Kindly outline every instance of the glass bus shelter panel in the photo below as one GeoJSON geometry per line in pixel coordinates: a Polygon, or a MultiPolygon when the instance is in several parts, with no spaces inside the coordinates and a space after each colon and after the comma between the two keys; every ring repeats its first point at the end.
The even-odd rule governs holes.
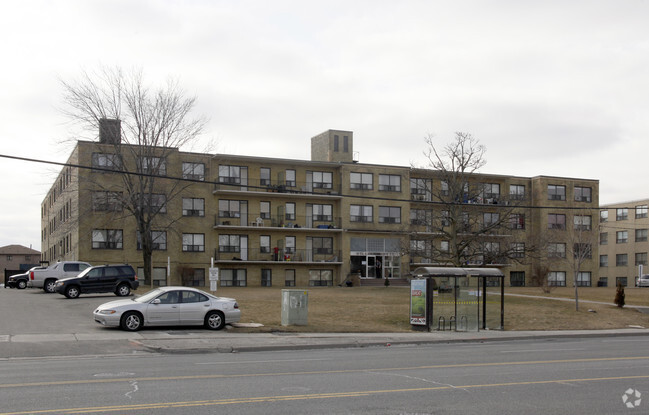
{"type": "Polygon", "coordinates": [[[479,331],[479,326],[480,308],[482,291],[479,284],[480,278],[462,276],[457,278],[457,304],[456,327],[456,331],[479,331]]]}
{"type": "MultiPolygon", "coordinates": [[[[496,330],[502,330],[501,323],[501,294],[500,287],[487,287],[486,306],[486,314],[487,315],[483,316],[485,323],[487,329],[496,330]]],[[[481,307],[481,314],[482,312],[482,305],[481,307]]]]}
{"type": "Polygon", "coordinates": [[[444,277],[434,277],[432,280],[433,300],[431,329],[445,330],[454,329],[454,326],[451,326],[450,322],[455,314],[455,283],[454,278],[444,277]]]}

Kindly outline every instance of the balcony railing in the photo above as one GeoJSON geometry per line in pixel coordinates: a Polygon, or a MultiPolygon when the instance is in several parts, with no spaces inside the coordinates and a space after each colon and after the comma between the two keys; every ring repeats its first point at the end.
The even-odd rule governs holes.
{"type": "Polygon", "coordinates": [[[339,195],[341,191],[340,185],[335,183],[307,182],[286,181],[263,179],[259,180],[255,179],[247,179],[227,177],[222,177],[214,186],[214,191],[239,191],[260,192],[306,194],[331,195],[339,195]]]}
{"type": "Polygon", "coordinates": [[[336,217],[328,215],[310,215],[306,216],[302,215],[284,214],[282,215],[272,215],[269,217],[263,218],[253,215],[248,215],[248,217],[223,217],[215,214],[215,226],[260,227],[300,228],[319,229],[341,229],[342,220],[341,217],[336,217]]]}
{"type": "Polygon", "coordinates": [[[216,260],[221,262],[240,261],[253,261],[284,262],[307,263],[341,263],[342,260],[341,251],[325,248],[315,248],[310,250],[304,249],[278,248],[271,248],[271,252],[261,252],[257,249],[240,250],[239,252],[219,252],[219,248],[215,250],[214,256],[216,260]]]}

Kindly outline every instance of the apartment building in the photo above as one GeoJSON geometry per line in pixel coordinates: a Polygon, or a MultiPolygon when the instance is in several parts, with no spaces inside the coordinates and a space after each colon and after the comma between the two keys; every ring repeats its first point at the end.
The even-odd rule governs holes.
{"type": "Polygon", "coordinates": [[[649,247],[649,199],[611,204],[601,206],[600,217],[599,248],[599,273],[602,284],[616,285],[620,283],[624,286],[634,286],[635,282],[639,275],[648,273],[647,266],[649,247]]]}
{"type": "MultiPolygon", "coordinates": [[[[170,148],[153,157],[162,168],[147,207],[160,211],[150,235],[153,241],[152,280],[144,284],[209,286],[208,271],[212,261],[219,270],[220,286],[331,286],[353,281],[401,280],[408,277],[411,270],[423,264],[448,264],[442,256],[449,243],[438,230],[448,226],[443,199],[446,183],[439,172],[409,167],[361,163],[354,160],[352,131],[330,130],[311,138],[311,161],[237,155],[189,153],[170,148]]],[[[573,228],[590,232],[599,225],[597,180],[539,176],[531,178],[498,175],[474,174],[470,180],[480,189],[479,196],[453,202],[483,223],[499,218],[507,225],[485,235],[480,244],[484,249],[466,261],[466,265],[498,267],[507,275],[506,284],[517,286],[530,284],[542,261],[553,284],[571,286],[573,277],[570,265],[573,228]],[[530,255],[526,247],[540,245],[539,240],[544,240],[551,255],[530,255]]],[[[115,137],[97,142],[80,141],[43,202],[41,210],[43,261],[75,259],[96,263],[129,262],[143,274],[141,239],[134,218],[119,202],[126,194],[121,174],[111,170],[117,163],[115,137]]],[[[598,268],[597,260],[588,257],[578,277],[581,285],[591,285],[598,268]]],[[[142,166],[122,153],[119,163],[142,166]]],[[[597,243],[589,250],[597,257],[597,243]]]]}

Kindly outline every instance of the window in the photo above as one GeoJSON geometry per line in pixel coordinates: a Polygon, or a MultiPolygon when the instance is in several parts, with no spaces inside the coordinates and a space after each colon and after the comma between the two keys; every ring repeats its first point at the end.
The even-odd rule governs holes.
{"type": "Polygon", "coordinates": [[[500,185],[492,183],[487,183],[482,185],[482,197],[485,202],[496,200],[500,197],[500,185]]]}
{"type": "Polygon", "coordinates": [[[98,191],[94,191],[92,194],[92,205],[93,211],[123,211],[122,201],[122,192],[98,191]]]}
{"type": "Polygon", "coordinates": [[[591,230],[591,223],[592,221],[591,216],[587,216],[575,215],[573,219],[574,223],[574,229],[577,230],[591,230]]]}
{"type": "Polygon", "coordinates": [[[410,185],[411,199],[421,201],[430,201],[431,187],[431,181],[426,179],[418,178],[410,178],[410,185]]]}
{"type": "Polygon", "coordinates": [[[592,192],[590,187],[585,187],[575,186],[574,189],[574,199],[575,201],[586,202],[590,202],[592,201],[591,192],[592,192]]]}
{"type": "Polygon", "coordinates": [[[628,209],[626,208],[620,208],[616,209],[616,221],[628,220],[628,209]]]}
{"type": "Polygon", "coordinates": [[[440,185],[441,187],[441,195],[446,196],[448,196],[450,193],[448,182],[444,181],[441,181],[440,185]]]}
{"type": "Polygon", "coordinates": [[[431,262],[425,260],[430,260],[432,254],[432,250],[429,241],[424,240],[410,239],[410,255],[411,257],[415,256],[419,257],[423,257],[424,260],[420,262],[431,262]]]}
{"type": "Polygon", "coordinates": [[[261,201],[260,204],[260,217],[263,219],[270,219],[271,217],[271,213],[270,215],[271,209],[271,203],[268,201],[261,201]]]}
{"type": "Polygon", "coordinates": [[[187,162],[183,162],[182,164],[183,178],[192,180],[205,181],[205,165],[202,163],[187,162]]]}
{"type": "Polygon", "coordinates": [[[284,285],[288,287],[295,287],[296,284],[295,271],[294,269],[288,269],[286,270],[285,271],[285,283],[284,285]]]}
{"type": "Polygon", "coordinates": [[[241,167],[237,166],[225,165],[219,165],[219,177],[218,179],[219,183],[232,184],[241,184],[241,167]]]}
{"type": "Polygon", "coordinates": [[[443,252],[449,252],[450,246],[450,245],[449,241],[441,241],[440,244],[440,251],[443,252]]]}
{"type": "Polygon", "coordinates": [[[606,232],[602,233],[600,233],[599,240],[599,244],[602,245],[607,245],[608,243],[608,233],[606,232]]]}
{"type": "Polygon", "coordinates": [[[608,210],[604,210],[600,211],[600,222],[603,223],[608,221],[608,210]]]}
{"type": "Polygon", "coordinates": [[[164,158],[156,157],[144,156],[138,157],[138,167],[139,171],[145,174],[156,175],[166,175],[166,161],[164,158]]]}
{"type": "Polygon", "coordinates": [[[628,264],[628,255],[626,254],[616,254],[616,266],[627,266],[628,264]]]}
{"type": "Polygon", "coordinates": [[[646,205],[635,206],[635,217],[636,219],[647,218],[648,216],[648,206],[646,205]]]}
{"type": "Polygon", "coordinates": [[[373,190],[373,173],[356,173],[352,172],[350,175],[350,189],[365,190],[373,190]]]}
{"type": "Polygon", "coordinates": [[[204,239],[204,234],[188,234],[182,233],[182,252],[204,252],[205,248],[204,239]]]}
{"type": "MultiPolygon", "coordinates": [[[[196,286],[200,287],[205,285],[205,269],[199,268],[182,268],[182,280],[184,286],[196,286]]],[[[207,297],[204,298],[206,299],[201,301],[206,301],[207,297]]]]}
{"type": "Polygon", "coordinates": [[[260,238],[260,253],[270,253],[271,251],[270,247],[271,241],[271,237],[268,235],[261,235],[260,238]]]}
{"type": "Polygon", "coordinates": [[[592,258],[592,248],[591,244],[587,243],[575,243],[573,246],[573,257],[576,258],[592,258]]]}
{"type": "Polygon", "coordinates": [[[285,171],[285,185],[288,187],[295,187],[296,185],[296,171],[294,170],[290,170],[290,169],[285,171]]]}
{"type": "Polygon", "coordinates": [[[616,234],[616,243],[620,244],[621,243],[627,243],[628,241],[628,231],[617,231],[616,234]]]}
{"type": "MultiPolygon", "coordinates": [[[[167,250],[167,236],[165,231],[151,231],[152,250],[167,250]]],[[[137,246],[137,250],[142,250],[142,242],[141,233],[138,231],[136,231],[137,246]]]]}
{"type": "Polygon", "coordinates": [[[497,225],[499,221],[499,213],[488,212],[484,212],[486,213],[483,213],[483,223],[484,227],[489,227],[497,225]]]}
{"type": "Polygon", "coordinates": [[[579,286],[591,287],[591,273],[589,272],[578,272],[577,277],[576,285],[579,286]]]}
{"type": "Polygon", "coordinates": [[[635,232],[635,242],[646,242],[648,239],[648,230],[646,229],[636,229],[635,232]]]}
{"type": "Polygon", "coordinates": [[[166,194],[142,194],[140,200],[142,204],[141,209],[145,212],[153,214],[162,213],[167,213],[166,202],[166,194]]]}
{"type": "Polygon", "coordinates": [[[369,205],[350,205],[350,222],[361,222],[368,223],[373,221],[373,207],[369,205]]]}
{"type": "Polygon", "coordinates": [[[333,286],[333,270],[309,270],[309,286],[333,286]]]}
{"type": "Polygon", "coordinates": [[[329,237],[313,237],[312,240],[313,252],[314,254],[333,255],[333,238],[329,237]]]}
{"type": "Polygon", "coordinates": [[[272,285],[272,273],[271,269],[261,269],[261,286],[264,287],[271,287],[272,285]]]}
{"type": "Polygon", "coordinates": [[[333,177],[332,172],[313,172],[313,187],[316,188],[328,189],[332,189],[333,177]]]}
{"type": "MultiPolygon", "coordinates": [[[[167,271],[166,267],[154,267],[152,271],[153,283],[151,285],[151,280],[145,277],[144,281],[144,285],[147,286],[153,285],[154,286],[167,286],[167,271]]],[[[137,270],[137,275],[144,276],[144,268],[138,267],[137,270]]]]}
{"type": "Polygon", "coordinates": [[[202,217],[205,215],[205,204],[204,199],[194,198],[182,198],[183,216],[202,217]]]}
{"type": "Polygon", "coordinates": [[[410,224],[417,226],[426,226],[429,222],[429,218],[428,211],[423,209],[410,209],[410,224]]]}
{"type": "Polygon", "coordinates": [[[599,266],[602,267],[608,267],[608,255],[600,255],[599,266]]]}
{"type": "Polygon", "coordinates": [[[223,200],[219,200],[219,217],[224,218],[240,218],[241,214],[241,205],[240,201],[236,200],[225,200],[221,199],[223,200]]]}
{"type": "Polygon", "coordinates": [[[525,215],[523,214],[511,214],[510,217],[510,228],[513,229],[525,229],[525,215]]]}
{"type": "Polygon", "coordinates": [[[511,243],[511,257],[514,258],[524,258],[525,256],[525,245],[526,244],[517,242],[515,243],[511,243]]]}
{"type": "Polygon", "coordinates": [[[345,153],[349,152],[349,137],[347,136],[343,136],[343,150],[345,153]]]}
{"type": "Polygon", "coordinates": [[[224,253],[238,253],[241,251],[240,240],[240,235],[234,235],[221,234],[219,237],[219,252],[224,253]]]}
{"type": "Polygon", "coordinates": [[[92,231],[92,249],[123,249],[123,231],[115,229],[96,229],[92,231]]]}
{"type": "Polygon", "coordinates": [[[220,272],[220,285],[225,287],[227,286],[244,287],[247,285],[246,270],[244,269],[221,269],[220,272]]]}
{"type": "Polygon", "coordinates": [[[260,185],[263,186],[267,186],[271,185],[271,169],[269,168],[262,168],[264,167],[260,168],[260,185]]]}
{"type": "Polygon", "coordinates": [[[548,273],[548,285],[553,286],[566,286],[566,273],[561,271],[552,271],[548,273]]]}
{"type": "Polygon", "coordinates": [[[525,196],[525,186],[523,185],[510,185],[510,189],[509,194],[511,200],[524,200],[525,196]]]}
{"type": "Polygon", "coordinates": [[[510,286],[515,287],[521,287],[525,286],[525,272],[521,271],[514,271],[510,272],[510,286]]]}
{"type": "Polygon", "coordinates": [[[399,207],[379,206],[379,223],[387,223],[396,224],[401,223],[401,208],[399,207]]]}
{"type": "Polygon", "coordinates": [[[557,229],[564,230],[565,228],[566,222],[566,218],[564,214],[548,214],[548,228],[551,229],[557,229]]]}
{"type": "Polygon", "coordinates": [[[120,156],[116,154],[100,153],[92,153],[92,158],[91,162],[93,168],[98,168],[104,170],[111,170],[115,171],[120,169],[122,164],[120,156]]]}
{"type": "Polygon", "coordinates": [[[548,185],[548,199],[551,200],[556,200],[565,201],[566,199],[566,187],[562,185],[548,185]]]}
{"type": "Polygon", "coordinates": [[[564,243],[549,243],[548,246],[548,257],[551,258],[565,258],[566,256],[566,244],[564,243]]]}
{"type": "Polygon", "coordinates": [[[339,137],[338,135],[334,135],[334,152],[338,152],[339,150],[339,137]]]}
{"type": "Polygon", "coordinates": [[[648,264],[647,259],[647,252],[642,252],[640,253],[635,253],[635,265],[637,266],[641,265],[645,266],[648,264]]]}
{"type": "Polygon", "coordinates": [[[285,219],[288,220],[294,220],[296,219],[295,208],[295,203],[289,202],[288,201],[285,205],[285,219]]]}
{"type": "Polygon", "coordinates": [[[616,277],[616,286],[621,285],[625,287],[627,286],[627,277],[616,277]]]}
{"type": "Polygon", "coordinates": [[[286,236],[285,239],[285,253],[290,254],[294,254],[296,249],[296,237],[294,236],[286,236]]]}
{"type": "Polygon", "coordinates": [[[316,221],[333,222],[333,205],[328,205],[314,204],[312,207],[313,216],[313,220],[316,221]]]}
{"type": "Polygon", "coordinates": [[[498,263],[500,259],[500,242],[485,242],[483,245],[483,262],[487,264],[491,264],[498,263]]]}
{"type": "Polygon", "coordinates": [[[401,175],[395,175],[379,174],[379,191],[384,191],[401,192],[401,175]]]}

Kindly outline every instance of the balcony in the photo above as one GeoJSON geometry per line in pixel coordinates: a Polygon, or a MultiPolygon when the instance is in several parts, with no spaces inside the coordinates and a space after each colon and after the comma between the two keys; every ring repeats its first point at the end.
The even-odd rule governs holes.
{"type": "Polygon", "coordinates": [[[215,260],[219,263],[240,264],[241,262],[286,263],[304,263],[308,264],[321,263],[327,263],[333,265],[342,265],[342,260],[341,251],[325,248],[316,248],[309,250],[305,249],[277,248],[277,253],[274,248],[269,252],[260,252],[256,250],[245,250],[238,252],[221,252],[217,249],[214,254],[215,260]]]}
{"type": "Polygon", "coordinates": [[[214,186],[213,193],[232,192],[250,192],[275,193],[279,195],[286,194],[309,196],[334,196],[340,198],[341,188],[339,184],[329,183],[315,182],[305,183],[307,182],[285,181],[263,179],[259,180],[253,179],[246,179],[227,177],[220,177],[218,182],[214,186]]]}
{"type": "Polygon", "coordinates": [[[342,218],[329,215],[313,215],[305,216],[289,214],[282,215],[271,215],[267,218],[255,217],[253,214],[248,217],[237,217],[230,216],[226,217],[217,215],[214,216],[214,227],[261,228],[286,228],[310,230],[318,229],[319,230],[329,230],[342,231],[342,218]]]}

